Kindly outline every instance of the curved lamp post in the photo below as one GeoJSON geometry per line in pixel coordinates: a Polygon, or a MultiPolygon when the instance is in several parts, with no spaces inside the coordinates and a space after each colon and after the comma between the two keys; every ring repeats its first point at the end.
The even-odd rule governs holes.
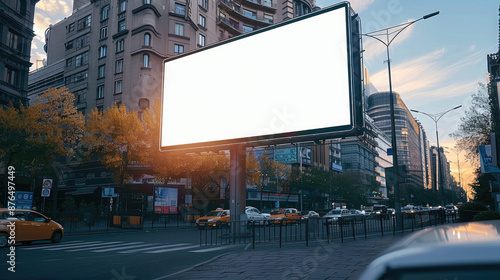
{"type": "Polygon", "coordinates": [[[438,126],[438,122],[443,116],[449,112],[457,109],[463,106],[461,105],[458,106],[453,108],[446,111],[435,114],[431,114],[424,112],[416,110],[410,109],[410,111],[423,114],[431,118],[435,123],[436,134],[438,155],[438,161],[437,165],[438,171],[437,177],[440,190],[442,197],[442,206],[445,206],[444,195],[444,188],[442,185],[441,161],[439,141],[438,126]]]}
{"type": "Polygon", "coordinates": [[[373,38],[377,40],[386,46],[388,68],[390,103],[391,127],[392,144],[393,156],[393,166],[395,182],[394,183],[395,206],[396,216],[399,222],[401,215],[401,205],[399,187],[399,168],[397,154],[396,132],[395,127],[394,106],[394,102],[392,94],[392,85],[391,76],[390,59],[389,46],[400,33],[408,27],[413,24],[421,20],[429,18],[439,14],[439,11],[426,15],[416,20],[406,23],[371,32],[361,35],[366,36],[373,38]]]}

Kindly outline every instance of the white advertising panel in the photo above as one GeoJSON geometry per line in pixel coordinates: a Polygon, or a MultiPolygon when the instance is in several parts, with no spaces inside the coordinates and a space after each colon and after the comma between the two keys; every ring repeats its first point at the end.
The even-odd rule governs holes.
{"type": "Polygon", "coordinates": [[[253,32],[201,50],[165,61],[162,105],[161,150],[171,150],[243,142],[261,141],[265,139],[279,139],[353,129],[353,109],[351,93],[349,15],[349,7],[347,2],[300,18],[253,32]]]}

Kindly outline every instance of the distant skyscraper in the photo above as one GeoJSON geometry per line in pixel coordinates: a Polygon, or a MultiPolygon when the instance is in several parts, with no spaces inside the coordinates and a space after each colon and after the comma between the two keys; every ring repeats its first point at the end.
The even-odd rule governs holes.
{"type": "MultiPolygon", "coordinates": [[[[406,183],[420,187],[424,187],[423,178],[422,156],[420,140],[420,128],[419,126],[400,97],[398,93],[393,92],[395,116],[396,138],[399,165],[406,165],[406,183]]],[[[390,92],[381,92],[369,95],[368,97],[367,113],[374,121],[375,125],[388,135],[391,135],[390,98],[390,92]]]]}

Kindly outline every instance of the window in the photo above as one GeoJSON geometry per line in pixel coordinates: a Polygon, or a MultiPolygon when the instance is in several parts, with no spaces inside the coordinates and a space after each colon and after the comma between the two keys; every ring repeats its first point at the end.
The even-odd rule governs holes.
{"type": "Polygon", "coordinates": [[[88,63],[88,52],[86,52],[79,55],[75,56],[75,67],[79,67],[88,63]]]}
{"type": "Polygon", "coordinates": [[[116,43],[116,51],[117,53],[120,52],[124,51],[124,39],[120,39],[122,40],[118,40],[116,43]]]}
{"type": "Polygon", "coordinates": [[[86,70],[84,71],[83,71],[79,73],[77,73],[74,75],[73,82],[76,83],[82,82],[87,80],[88,76],[88,71],[86,70]]]}
{"type": "Polygon", "coordinates": [[[250,18],[255,19],[257,18],[256,13],[257,12],[246,10],[247,9],[243,9],[243,13],[245,16],[250,18]]]}
{"type": "Polygon", "coordinates": [[[175,23],[175,34],[180,36],[184,36],[184,26],[183,24],[175,23]]]}
{"type": "Polygon", "coordinates": [[[96,99],[100,99],[104,98],[104,85],[99,86],[97,88],[97,92],[96,99]]]}
{"type": "Polygon", "coordinates": [[[143,4],[151,4],[151,0],[143,0],[143,4]]]}
{"type": "Polygon", "coordinates": [[[203,27],[206,27],[206,19],[203,15],[199,15],[199,25],[203,27]]]}
{"type": "Polygon", "coordinates": [[[178,3],[175,3],[175,14],[182,15],[184,16],[186,13],[186,6],[178,3]]]}
{"type": "Polygon", "coordinates": [[[115,73],[122,73],[123,71],[123,60],[117,60],[115,64],[115,73]]]}
{"type": "Polygon", "coordinates": [[[144,54],[143,57],[143,67],[149,68],[150,66],[150,58],[149,54],[144,54]]]}
{"type": "Polygon", "coordinates": [[[19,72],[16,70],[9,67],[5,67],[5,70],[4,81],[11,85],[18,86],[19,80],[19,72]]]}
{"type": "Polygon", "coordinates": [[[272,1],[270,0],[263,0],[263,5],[265,6],[272,7],[272,1]]]}
{"type": "Polygon", "coordinates": [[[77,29],[80,30],[85,28],[90,27],[91,21],[91,15],[89,15],[85,17],[79,20],[78,19],[77,25],[77,29]]]}
{"type": "Polygon", "coordinates": [[[70,58],[66,60],[66,66],[67,68],[72,66],[72,58],[70,58]]]}
{"type": "Polygon", "coordinates": [[[253,27],[248,26],[244,25],[243,26],[243,33],[247,33],[252,31],[254,30],[253,27]]]}
{"type": "Polygon", "coordinates": [[[122,20],[118,22],[118,32],[122,31],[126,29],[126,24],[125,20],[122,20]]]}
{"type": "Polygon", "coordinates": [[[81,90],[76,92],[75,93],[75,97],[77,98],[75,98],[77,103],[84,103],[86,100],[86,90],[81,90]]]}
{"type": "Polygon", "coordinates": [[[107,38],[108,34],[107,36],[108,32],[108,28],[107,27],[103,27],[102,29],[101,27],[100,34],[100,39],[102,39],[107,38]]]}
{"type": "Polygon", "coordinates": [[[98,113],[103,113],[103,106],[102,105],[100,106],[95,107],[97,108],[98,113]]]}
{"type": "Polygon", "coordinates": [[[151,46],[151,35],[149,33],[145,33],[144,36],[144,46],[151,46]]]}
{"type": "Polygon", "coordinates": [[[119,13],[126,11],[126,0],[119,0],[119,13]]]}
{"type": "Polygon", "coordinates": [[[273,21],[273,15],[268,14],[264,14],[264,21],[268,23],[273,23],[274,19],[273,21]]]}
{"type": "Polygon", "coordinates": [[[101,10],[101,20],[104,20],[109,18],[109,5],[104,6],[101,10]]]}
{"type": "Polygon", "coordinates": [[[199,5],[206,10],[208,10],[208,0],[199,0],[199,5]]]}
{"type": "Polygon", "coordinates": [[[115,94],[119,94],[122,93],[122,80],[119,80],[115,82],[115,94]]]}
{"type": "Polygon", "coordinates": [[[205,37],[206,39],[205,35],[199,34],[199,40],[198,45],[203,47],[204,45],[205,47],[205,37]]]}
{"type": "Polygon", "coordinates": [[[90,39],[90,34],[89,34],[82,36],[76,39],[76,49],[78,50],[89,45],[90,39]]]}
{"type": "Polygon", "coordinates": [[[103,58],[106,57],[107,51],[107,47],[105,44],[103,47],[102,45],[99,49],[99,58],[103,58]]]}
{"type": "Polygon", "coordinates": [[[105,67],[106,69],[105,65],[101,65],[100,67],[99,65],[98,72],[98,78],[104,78],[105,76],[105,67]]]}
{"type": "Polygon", "coordinates": [[[24,38],[20,35],[16,33],[9,29],[8,32],[8,44],[10,48],[21,52],[23,51],[23,44],[24,38]]]}
{"type": "Polygon", "coordinates": [[[69,24],[67,32],[69,33],[74,31],[75,29],[75,23],[70,23],[72,24],[69,24]]]}
{"type": "Polygon", "coordinates": [[[174,47],[174,53],[176,54],[180,54],[184,52],[184,46],[182,45],[175,44],[174,47]]]}

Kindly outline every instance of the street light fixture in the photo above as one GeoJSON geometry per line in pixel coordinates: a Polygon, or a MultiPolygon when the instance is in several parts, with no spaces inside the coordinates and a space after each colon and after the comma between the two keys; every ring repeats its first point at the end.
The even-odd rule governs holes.
{"type": "Polygon", "coordinates": [[[427,19],[439,14],[439,11],[426,15],[416,20],[402,24],[371,32],[361,35],[374,38],[386,46],[388,70],[389,86],[390,107],[391,123],[392,150],[393,152],[393,166],[395,182],[394,183],[395,207],[397,221],[399,221],[401,216],[401,205],[399,187],[399,168],[397,154],[396,132],[395,127],[394,104],[392,89],[389,46],[402,31],[411,25],[423,19],[427,19]]]}
{"type": "Polygon", "coordinates": [[[461,105],[460,105],[446,111],[435,114],[431,114],[424,112],[416,110],[410,109],[410,111],[423,114],[431,118],[435,123],[436,135],[437,143],[437,147],[438,161],[437,165],[438,171],[437,177],[440,190],[442,197],[442,203],[443,207],[445,205],[444,188],[442,185],[441,161],[439,140],[438,127],[438,122],[443,116],[449,112],[457,109],[463,106],[461,105]]]}

